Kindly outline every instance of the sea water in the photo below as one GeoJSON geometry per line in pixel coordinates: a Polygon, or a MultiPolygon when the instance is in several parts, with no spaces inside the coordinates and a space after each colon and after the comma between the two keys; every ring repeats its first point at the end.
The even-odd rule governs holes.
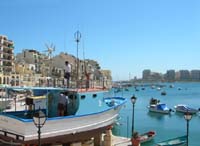
{"type": "MultiPolygon", "coordinates": [[[[197,109],[200,108],[200,83],[173,83],[174,87],[170,88],[171,83],[160,83],[165,86],[159,90],[150,86],[136,87],[140,90],[136,92],[134,87],[129,87],[128,90],[123,90],[115,94],[112,89],[109,94],[114,94],[118,96],[120,95],[126,98],[130,99],[131,96],[134,95],[138,98],[135,104],[134,113],[134,130],[140,133],[144,133],[151,130],[157,131],[154,140],[141,145],[146,146],[154,146],[158,142],[168,139],[181,136],[186,135],[186,121],[183,114],[175,112],[170,113],[172,114],[167,115],[156,113],[149,112],[147,107],[151,98],[159,99],[161,103],[165,103],[169,108],[174,109],[174,106],[178,104],[186,104],[189,106],[197,109]],[[161,91],[166,91],[167,94],[165,96],[161,95],[161,91]]],[[[124,108],[120,112],[120,117],[117,123],[114,127],[113,132],[116,135],[127,137],[131,136],[132,123],[132,119],[133,105],[129,99],[124,108]]],[[[189,123],[189,146],[200,146],[200,115],[196,113],[192,118],[189,123]]]]}

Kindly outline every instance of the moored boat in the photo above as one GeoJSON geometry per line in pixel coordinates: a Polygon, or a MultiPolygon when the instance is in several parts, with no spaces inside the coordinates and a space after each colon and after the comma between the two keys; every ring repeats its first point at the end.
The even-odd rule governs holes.
{"type": "Polygon", "coordinates": [[[166,104],[162,103],[160,103],[160,101],[156,99],[152,98],[151,98],[149,106],[146,107],[148,108],[150,112],[162,113],[163,114],[168,114],[174,110],[168,108],[166,104]]]}
{"type": "Polygon", "coordinates": [[[166,95],[167,94],[166,91],[162,91],[161,94],[162,95],[166,95]]]}
{"type": "Polygon", "coordinates": [[[172,110],[168,108],[166,104],[162,103],[160,103],[156,105],[149,105],[148,108],[150,112],[154,112],[166,114],[169,114],[172,110]]]}
{"type": "Polygon", "coordinates": [[[199,109],[192,108],[186,105],[182,104],[179,104],[175,106],[174,107],[177,112],[186,113],[187,112],[193,114],[197,114],[195,113],[199,112],[199,109]]]}
{"type": "Polygon", "coordinates": [[[180,136],[182,137],[178,137],[170,139],[157,143],[157,145],[155,146],[185,146],[186,144],[187,136],[180,136]]]}
{"type": "Polygon", "coordinates": [[[144,133],[139,136],[140,138],[140,143],[144,143],[150,141],[156,136],[156,132],[154,131],[149,131],[145,133],[144,133]]]}

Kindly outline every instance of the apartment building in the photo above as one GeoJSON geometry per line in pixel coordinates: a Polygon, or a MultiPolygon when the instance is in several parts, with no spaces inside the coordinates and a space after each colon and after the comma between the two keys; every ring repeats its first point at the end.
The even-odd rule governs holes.
{"type": "Polygon", "coordinates": [[[7,37],[8,36],[0,35],[0,84],[10,84],[12,80],[13,81],[15,82],[17,77],[14,75],[15,70],[14,67],[14,43],[13,41],[8,39],[7,37]]]}
{"type": "Polygon", "coordinates": [[[142,78],[144,80],[149,80],[149,79],[151,75],[151,70],[149,69],[145,69],[144,71],[143,69],[142,78]]]}
{"type": "Polygon", "coordinates": [[[165,80],[168,81],[175,81],[175,70],[167,70],[166,74],[165,75],[165,80]]]}
{"type": "Polygon", "coordinates": [[[193,81],[200,81],[200,70],[191,70],[190,74],[192,82],[193,81]]]}
{"type": "Polygon", "coordinates": [[[190,79],[190,74],[189,70],[179,70],[181,71],[177,72],[176,76],[176,80],[183,81],[189,81],[190,79]]]}

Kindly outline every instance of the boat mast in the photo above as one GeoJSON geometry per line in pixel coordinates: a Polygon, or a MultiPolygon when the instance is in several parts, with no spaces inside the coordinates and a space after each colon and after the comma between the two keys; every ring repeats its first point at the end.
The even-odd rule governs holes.
{"type": "Polygon", "coordinates": [[[78,51],[78,46],[80,41],[81,35],[82,34],[78,31],[76,31],[74,35],[75,41],[77,44],[77,60],[76,64],[77,68],[76,83],[76,88],[78,89],[79,88],[78,84],[79,80],[79,64],[78,51]]]}

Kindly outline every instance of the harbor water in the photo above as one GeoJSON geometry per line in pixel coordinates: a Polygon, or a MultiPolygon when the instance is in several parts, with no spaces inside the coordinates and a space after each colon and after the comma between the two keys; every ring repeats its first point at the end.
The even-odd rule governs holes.
{"type": "MultiPolygon", "coordinates": [[[[178,104],[186,104],[196,109],[200,108],[200,83],[173,83],[173,88],[170,87],[171,83],[160,83],[159,85],[164,86],[160,89],[156,85],[154,89],[150,84],[142,86],[133,87],[125,88],[116,93],[114,89],[107,93],[98,94],[98,96],[94,93],[90,95],[85,95],[88,97],[80,99],[80,105],[76,115],[85,114],[90,114],[94,112],[99,112],[106,109],[108,107],[102,103],[102,97],[115,96],[122,96],[128,99],[128,101],[122,109],[121,109],[119,117],[113,129],[113,134],[119,136],[127,137],[131,138],[132,118],[133,106],[130,99],[134,94],[137,98],[134,110],[134,129],[141,134],[152,130],[156,132],[156,136],[152,141],[142,144],[142,146],[155,146],[156,143],[164,140],[186,135],[186,121],[184,118],[183,114],[174,112],[168,115],[161,114],[157,113],[153,113],[148,111],[147,107],[151,98],[159,99],[161,103],[165,103],[170,108],[174,109],[174,106],[178,104]],[[166,92],[166,95],[161,95],[162,90],[166,92]],[[138,89],[138,91],[135,90],[138,89]]],[[[189,123],[189,146],[199,146],[200,132],[200,114],[195,114],[192,118],[189,123]]],[[[1,108],[4,104],[0,106],[1,108]]]]}
{"type": "MultiPolygon", "coordinates": [[[[183,114],[175,112],[170,113],[172,114],[167,115],[156,113],[149,112],[147,107],[151,98],[159,99],[161,103],[166,103],[168,107],[175,110],[174,106],[178,104],[186,104],[191,107],[198,109],[200,108],[200,83],[173,83],[174,87],[170,87],[171,83],[162,83],[159,85],[164,85],[164,87],[160,89],[156,87],[153,89],[151,85],[147,86],[137,86],[138,91],[135,90],[135,87],[126,88],[120,91],[121,92],[114,93],[114,90],[110,91],[110,94],[121,95],[129,99],[125,107],[121,110],[119,119],[113,129],[113,134],[126,137],[131,137],[132,121],[132,116],[133,106],[130,100],[130,96],[134,95],[138,98],[135,104],[134,113],[134,130],[142,134],[148,131],[152,130],[156,131],[156,135],[153,141],[142,144],[142,146],[154,146],[158,142],[180,136],[186,135],[187,128],[186,125],[186,121],[183,114]],[[166,91],[167,94],[163,96],[161,93],[162,91],[166,91]]],[[[200,136],[200,115],[196,113],[192,118],[189,123],[189,146],[199,146],[200,136]]]]}

